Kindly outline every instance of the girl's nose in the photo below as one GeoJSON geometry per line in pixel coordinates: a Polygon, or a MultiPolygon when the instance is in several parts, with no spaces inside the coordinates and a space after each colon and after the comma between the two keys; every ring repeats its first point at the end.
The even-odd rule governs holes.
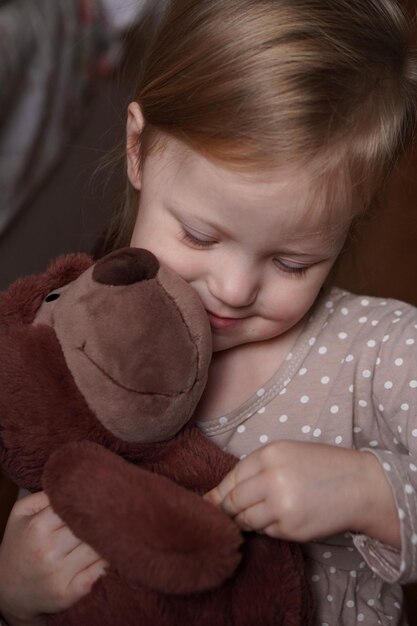
{"type": "Polygon", "coordinates": [[[212,295],[220,302],[231,308],[240,308],[252,305],[256,300],[259,290],[259,278],[254,269],[244,265],[232,267],[230,264],[225,263],[224,268],[219,268],[218,272],[210,277],[209,284],[209,289],[212,295]]]}

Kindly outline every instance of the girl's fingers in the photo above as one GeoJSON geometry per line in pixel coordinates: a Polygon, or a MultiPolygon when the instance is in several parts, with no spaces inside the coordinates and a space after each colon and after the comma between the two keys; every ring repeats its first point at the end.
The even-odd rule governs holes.
{"type": "Polygon", "coordinates": [[[91,591],[93,585],[101,576],[105,574],[108,565],[104,559],[98,558],[83,569],[77,571],[70,581],[68,586],[68,590],[73,602],[74,602],[83,597],[91,591]]]}
{"type": "Polygon", "coordinates": [[[15,505],[14,510],[15,514],[20,517],[29,516],[35,515],[49,507],[49,499],[45,492],[38,492],[23,497],[18,500],[15,505]]]}
{"type": "Polygon", "coordinates": [[[260,476],[256,475],[235,485],[224,497],[220,504],[221,509],[230,516],[234,517],[256,505],[262,502],[266,496],[262,484],[263,484],[260,476]]]}
{"type": "Polygon", "coordinates": [[[85,543],[80,543],[70,552],[69,552],[65,558],[65,565],[69,571],[72,571],[74,576],[89,568],[100,561],[101,563],[101,568],[106,563],[96,551],[92,547],[85,543]]]}
{"type": "Polygon", "coordinates": [[[257,454],[252,454],[237,463],[233,469],[228,473],[218,486],[206,494],[205,498],[217,506],[223,505],[222,504],[225,498],[234,490],[236,486],[256,475],[261,469],[257,454]]]}
{"type": "Polygon", "coordinates": [[[234,520],[238,525],[238,526],[244,530],[257,531],[262,531],[271,524],[275,522],[274,517],[270,510],[268,508],[265,501],[262,501],[244,510],[235,517],[234,520]]]}

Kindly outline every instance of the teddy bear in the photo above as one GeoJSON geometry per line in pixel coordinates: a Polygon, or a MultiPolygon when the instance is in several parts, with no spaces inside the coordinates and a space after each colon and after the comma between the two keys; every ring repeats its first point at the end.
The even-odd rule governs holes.
{"type": "Polygon", "coordinates": [[[45,490],[55,511],[81,540],[89,543],[109,564],[105,574],[95,583],[91,592],[66,611],[45,617],[47,625],[60,626],[307,626],[312,623],[313,605],[300,547],[293,543],[269,538],[259,533],[241,532],[233,520],[202,497],[228,473],[237,460],[211,443],[193,423],[193,413],[204,388],[211,355],[211,334],[206,312],[193,289],[146,250],[127,248],[113,252],[95,262],[84,254],[60,256],[42,275],[21,278],[0,295],[0,460],[2,471],[21,487],[31,491],[45,490]]]}

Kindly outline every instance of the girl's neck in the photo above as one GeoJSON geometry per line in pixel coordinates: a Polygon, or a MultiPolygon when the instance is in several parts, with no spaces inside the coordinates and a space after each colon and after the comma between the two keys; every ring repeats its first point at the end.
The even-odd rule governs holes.
{"type": "Polygon", "coordinates": [[[301,321],[284,334],[269,340],[256,343],[246,343],[227,350],[214,353],[210,367],[208,381],[204,392],[196,411],[196,417],[198,421],[206,421],[229,413],[237,408],[260,388],[273,376],[283,362],[301,333],[304,326],[304,320],[301,321]]]}

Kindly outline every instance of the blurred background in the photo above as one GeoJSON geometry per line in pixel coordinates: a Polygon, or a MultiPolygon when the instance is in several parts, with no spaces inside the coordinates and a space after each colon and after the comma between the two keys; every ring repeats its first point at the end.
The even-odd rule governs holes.
{"type": "MultiPolygon", "coordinates": [[[[108,221],[113,209],[120,203],[125,186],[123,151],[126,107],[131,98],[140,61],[149,33],[149,25],[145,18],[149,2],[162,7],[166,0],[0,0],[0,290],[19,276],[44,270],[49,260],[59,254],[76,251],[91,251],[98,236],[108,221]]],[[[336,283],[355,292],[397,298],[417,305],[417,146],[411,146],[393,173],[388,185],[368,216],[360,225],[354,238],[343,255],[335,273],[336,283]]],[[[15,488],[0,474],[0,538],[15,495],[15,488]]],[[[417,626],[417,600],[415,588],[411,586],[406,589],[410,624],[417,626]]],[[[404,0],[414,12],[416,8],[416,0],[404,0]]]]}

